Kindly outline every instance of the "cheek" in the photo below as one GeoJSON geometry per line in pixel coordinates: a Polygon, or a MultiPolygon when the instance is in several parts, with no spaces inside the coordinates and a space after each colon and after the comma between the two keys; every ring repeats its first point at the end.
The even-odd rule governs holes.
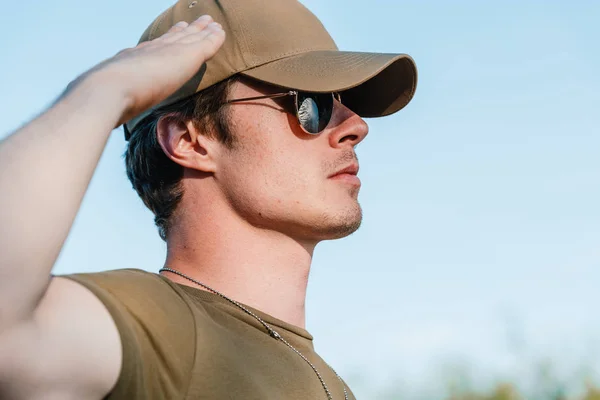
{"type": "Polygon", "coordinates": [[[256,225],[271,224],[267,221],[284,221],[296,219],[299,214],[304,214],[314,208],[324,194],[315,178],[316,173],[306,171],[309,164],[304,157],[290,157],[290,154],[279,149],[266,149],[262,147],[244,148],[243,153],[233,159],[223,189],[226,193],[229,203],[236,213],[256,225]]]}
{"type": "Polygon", "coordinates": [[[238,146],[232,152],[230,156],[230,166],[235,166],[236,181],[248,189],[274,195],[278,192],[282,195],[299,190],[306,190],[307,182],[319,166],[317,160],[309,156],[313,154],[307,149],[311,143],[305,142],[291,131],[285,114],[276,111],[273,115],[264,112],[259,119],[256,115],[252,119],[249,115],[241,116],[245,122],[234,127],[239,141],[238,146]]]}
{"type": "Polygon", "coordinates": [[[315,201],[325,197],[323,166],[316,151],[318,142],[299,137],[292,131],[286,114],[277,112],[272,115],[266,112],[255,115],[237,115],[236,120],[242,122],[233,126],[233,133],[238,139],[238,145],[228,153],[224,165],[222,187],[234,208],[247,215],[251,213],[264,217],[284,214],[291,210],[291,205],[296,209],[314,207],[315,201]]]}
{"type": "Polygon", "coordinates": [[[237,195],[243,194],[255,201],[270,203],[288,202],[291,198],[314,189],[315,179],[314,163],[309,162],[306,157],[294,156],[294,152],[282,147],[277,148],[260,146],[242,150],[245,152],[232,160],[232,168],[229,174],[231,180],[230,184],[243,192],[237,195]]]}

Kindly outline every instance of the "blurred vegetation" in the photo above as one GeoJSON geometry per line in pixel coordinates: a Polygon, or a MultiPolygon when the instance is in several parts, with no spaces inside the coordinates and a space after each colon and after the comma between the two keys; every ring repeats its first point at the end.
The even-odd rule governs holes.
{"type": "Polygon", "coordinates": [[[439,389],[427,392],[423,390],[412,391],[408,390],[409,386],[399,383],[386,388],[375,395],[368,397],[380,400],[600,400],[600,386],[597,381],[598,371],[593,368],[583,368],[569,376],[563,376],[557,373],[555,366],[549,359],[533,367],[518,371],[514,370],[507,376],[500,376],[486,384],[474,376],[480,376],[474,370],[459,364],[449,365],[442,372],[441,386],[435,385],[439,389]]]}
{"type": "Polygon", "coordinates": [[[487,393],[483,393],[471,392],[450,394],[445,400],[600,400],[600,389],[596,387],[589,385],[583,394],[575,396],[567,396],[559,385],[552,393],[539,394],[532,397],[526,396],[522,393],[513,385],[509,383],[500,383],[487,393]]]}
{"type": "MultiPolygon", "coordinates": [[[[544,388],[533,393],[526,394],[525,392],[520,390],[513,383],[499,383],[490,389],[486,390],[448,390],[449,394],[441,397],[440,400],[600,400],[600,387],[591,385],[587,385],[582,393],[574,395],[567,395],[564,389],[559,385],[554,388],[544,388]]],[[[385,394],[380,394],[377,398],[380,400],[406,400],[431,398],[419,396],[415,398],[400,393],[400,391],[387,390],[385,394]]]]}

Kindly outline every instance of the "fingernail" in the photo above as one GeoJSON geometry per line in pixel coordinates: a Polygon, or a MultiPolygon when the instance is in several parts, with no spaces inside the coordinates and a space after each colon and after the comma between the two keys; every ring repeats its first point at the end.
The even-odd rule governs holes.
{"type": "Polygon", "coordinates": [[[212,17],[209,15],[203,15],[196,20],[201,21],[199,20],[205,21],[212,20],[212,17]]]}
{"type": "Polygon", "coordinates": [[[214,29],[222,29],[222,28],[221,24],[220,24],[216,22],[211,22],[208,26],[209,28],[214,29]]]}

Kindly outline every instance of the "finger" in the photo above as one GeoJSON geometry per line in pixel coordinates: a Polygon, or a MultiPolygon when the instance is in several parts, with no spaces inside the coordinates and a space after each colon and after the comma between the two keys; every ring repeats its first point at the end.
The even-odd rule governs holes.
{"type": "Polygon", "coordinates": [[[165,34],[165,35],[170,33],[182,31],[184,29],[190,25],[187,22],[183,21],[179,21],[179,22],[172,26],[165,34]]]}
{"type": "Polygon", "coordinates": [[[197,30],[195,31],[200,31],[206,28],[209,24],[214,22],[212,17],[208,15],[203,15],[191,23],[188,30],[192,31],[197,30]]]}
{"type": "Polygon", "coordinates": [[[224,33],[223,29],[221,25],[215,22],[208,25],[205,29],[199,32],[192,34],[188,34],[181,37],[177,42],[178,43],[188,44],[189,43],[201,42],[212,36],[219,36],[224,33]]]}
{"type": "Polygon", "coordinates": [[[212,29],[208,29],[196,35],[190,35],[178,41],[177,44],[184,44],[194,46],[198,50],[194,50],[194,54],[196,51],[203,56],[205,61],[213,57],[218,50],[224,43],[226,34],[223,29],[212,29]]]}
{"type": "Polygon", "coordinates": [[[212,58],[221,47],[225,40],[226,35],[224,30],[220,30],[215,32],[207,37],[205,40],[208,43],[210,43],[210,46],[203,46],[203,53],[206,61],[212,58]]]}
{"type": "Polygon", "coordinates": [[[158,38],[156,39],[166,40],[181,32],[190,25],[188,23],[184,21],[180,21],[171,27],[168,31],[158,38]]]}
{"type": "Polygon", "coordinates": [[[210,26],[205,29],[192,35],[185,35],[180,38],[174,43],[181,44],[200,43],[206,40],[209,36],[213,35],[219,31],[223,30],[219,28],[214,26],[210,26]]]}
{"type": "Polygon", "coordinates": [[[214,56],[224,43],[225,39],[225,32],[221,30],[210,35],[206,37],[202,43],[201,48],[199,49],[202,53],[204,57],[205,62],[209,60],[214,56]]]}
{"type": "Polygon", "coordinates": [[[184,36],[189,34],[194,33],[201,31],[207,27],[214,20],[208,15],[204,15],[199,18],[191,23],[192,24],[187,25],[182,29],[178,29],[172,32],[169,32],[161,37],[162,40],[168,43],[174,42],[184,36]]]}

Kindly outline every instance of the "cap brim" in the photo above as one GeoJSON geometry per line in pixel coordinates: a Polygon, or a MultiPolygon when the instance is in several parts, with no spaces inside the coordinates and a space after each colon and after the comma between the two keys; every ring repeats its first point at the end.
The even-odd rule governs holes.
{"type": "Polygon", "coordinates": [[[403,54],[369,53],[333,51],[313,51],[281,59],[241,72],[241,74],[271,84],[287,88],[315,92],[341,92],[343,104],[362,117],[378,117],[393,114],[408,104],[414,95],[417,83],[417,71],[415,63],[410,56],[403,54]]]}

